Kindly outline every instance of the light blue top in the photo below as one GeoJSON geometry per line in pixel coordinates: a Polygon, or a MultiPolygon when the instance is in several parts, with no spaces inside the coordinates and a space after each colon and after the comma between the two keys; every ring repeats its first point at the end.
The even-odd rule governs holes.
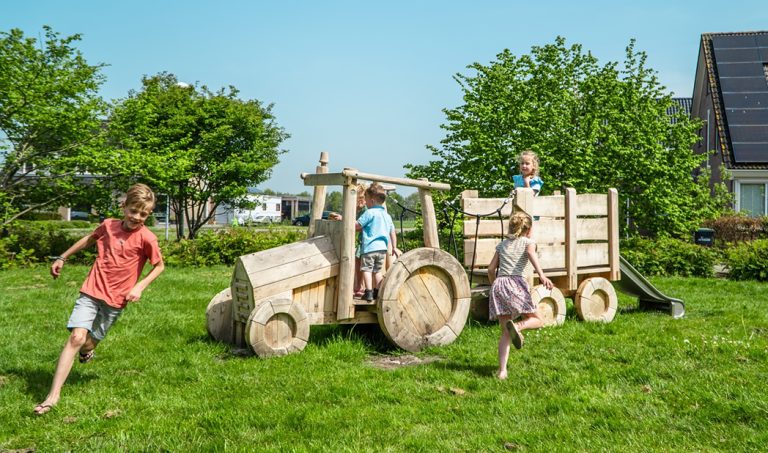
{"type": "MultiPolygon", "coordinates": [[[[536,195],[540,192],[543,185],[543,182],[540,177],[534,176],[530,182],[530,187],[536,195]]],[[[518,174],[513,176],[514,187],[517,188],[525,187],[524,179],[522,175],[518,174]]]]}
{"type": "Polygon", "coordinates": [[[390,237],[390,232],[395,230],[391,217],[381,205],[371,207],[361,214],[357,221],[362,228],[362,254],[378,251],[386,251],[390,237]]]}

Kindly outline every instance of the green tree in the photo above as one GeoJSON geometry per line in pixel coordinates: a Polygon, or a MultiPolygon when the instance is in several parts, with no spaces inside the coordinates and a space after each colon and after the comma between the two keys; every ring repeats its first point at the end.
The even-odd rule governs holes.
{"type": "Polygon", "coordinates": [[[141,91],[131,91],[127,98],[117,102],[110,117],[109,134],[115,144],[126,152],[141,156],[132,171],[159,191],[169,196],[172,209],[176,213],[177,237],[185,237],[184,228],[188,228],[187,237],[194,238],[199,229],[214,217],[217,206],[224,203],[236,208],[253,206],[246,198],[248,189],[268,179],[282,152],[278,146],[290,136],[276,124],[270,106],[264,106],[257,100],[240,100],[234,86],[214,92],[203,86],[192,86],[180,83],[173,74],[161,73],[151,77],[143,77],[141,91]]]}
{"type": "Polygon", "coordinates": [[[326,197],[325,210],[339,213],[343,213],[343,197],[341,191],[330,191],[326,197]]]}
{"type": "Polygon", "coordinates": [[[604,192],[612,186],[620,191],[622,215],[629,215],[637,231],[654,236],[688,236],[701,220],[716,214],[719,207],[710,199],[705,179],[696,180],[691,176],[701,165],[704,156],[694,155],[691,146],[697,139],[696,131],[701,125],[681,112],[669,117],[667,110],[674,102],[657,80],[655,72],[646,66],[646,54],[634,50],[634,40],[628,45],[623,66],[613,61],[601,66],[595,58],[577,44],[567,47],[564,38],[558,37],[553,44],[533,47],[530,54],[517,57],[505,49],[488,66],[476,63],[469,66],[474,74],[454,76],[463,93],[463,106],[444,110],[448,122],[442,126],[448,133],[439,147],[428,147],[437,158],[425,165],[407,165],[410,177],[422,177],[451,183],[453,196],[466,189],[479,189],[483,196],[506,196],[513,187],[511,176],[517,172],[516,156],[523,150],[532,149],[540,155],[544,194],[565,187],[573,187],[579,192],[604,192]]]}
{"type": "Polygon", "coordinates": [[[98,197],[109,199],[111,191],[108,186],[120,182],[109,175],[122,173],[122,161],[116,159],[102,143],[102,122],[106,112],[106,103],[96,94],[104,79],[101,70],[104,65],[89,65],[74,44],[82,38],[78,34],[63,38],[46,25],[44,40],[25,37],[21,30],[13,29],[8,32],[0,32],[0,225],[6,225],[25,213],[46,207],[54,208],[60,205],[73,205],[84,202],[92,203],[98,197]]]}

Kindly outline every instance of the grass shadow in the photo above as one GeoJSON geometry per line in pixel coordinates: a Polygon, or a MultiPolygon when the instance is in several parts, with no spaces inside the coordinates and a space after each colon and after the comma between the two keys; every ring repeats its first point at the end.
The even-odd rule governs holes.
{"type": "Polygon", "coordinates": [[[452,371],[463,372],[469,372],[481,377],[495,377],[498,369],[497,365],[484,364],[480,365],[475,365],[464,363],[457,363],[453,361],[440,361],[433,364],[433,366],[452,371]]]}
{"type": "MultiPolygon", "coordinates": [[[[36,368],[34,369],[16,369],[2,370],[0,373],[18,378],[24,381],[25,388],[24,393],[31,396],[33,399],[42,401],[48,393],[52,381],[55,368],[45,369],[36,368]]],[[[74,366],[68,377],[65,385],[68,387],[77,387],[99,378],[90,373],[82,373],[74,366]]]]}

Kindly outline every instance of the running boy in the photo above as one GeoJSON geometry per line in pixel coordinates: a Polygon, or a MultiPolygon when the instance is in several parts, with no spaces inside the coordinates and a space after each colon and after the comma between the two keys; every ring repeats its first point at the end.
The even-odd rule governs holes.
{"type": "Polygon", "coordinates": [[[362,299],[368,301],[374,301],[378,296],[378,288],[383,278],[381,271],[385,263],[388,246],[392,245],[392,253],[396,258],[399,254],[395,229],[391,217],[382,206],[386,199],[386,193],[381,185],[374,182],[365,190],[365,202],[367,209],[358,218],[355,226],[357,231],[362,231],[361,249],[361,270],[365,288],[362,299]]]}
{"type": "Polygon", "coordinates": [[[71,370],[75,356],[79,352],[79,363],[87,363],[94,357],[94,350],[120,315],[128,303],[140,300],[143,290],[163,272],[164,265],[156,236],[143,224],[151,213],[156,202],[154,193],[145,184],[136,184],[129,189],[123,204],[123,220],[107,219],[90,234],[80,239],[53,262],[51,272],[54,279],[58,277],[67,258],[84,249],[96,245],[98,256],[80,290],[80,296],[76,301],[67,326],[71,333],[60,355],[49,392],[45,400],[34,407],[34,414],[41,415],[48,412],[59,402],[61,390],[71,370]],[[153,266],[152,270],[141,281],[138,281],[147,260],[153,266]]]}

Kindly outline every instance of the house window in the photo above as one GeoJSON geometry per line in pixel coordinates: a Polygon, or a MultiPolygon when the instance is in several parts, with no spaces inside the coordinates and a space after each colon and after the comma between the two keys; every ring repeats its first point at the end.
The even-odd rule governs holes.
{"type": "Polygon", "coordinates": [[[765,215],[768,211],[768,207],[766,204],[766,195],[768,183],[740,183],[739,206],[739,211],[747,213],[751,216],[756,217],[765,215]]]}

